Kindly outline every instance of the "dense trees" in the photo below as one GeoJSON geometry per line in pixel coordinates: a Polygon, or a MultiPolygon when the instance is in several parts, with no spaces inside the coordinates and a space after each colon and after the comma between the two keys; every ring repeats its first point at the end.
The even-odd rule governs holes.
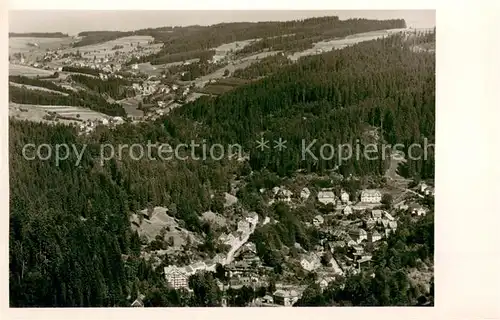
{"type": "MultiPolygon", "coordinates": [[[[339,172],[345,175],[354,174],[379,174],[385,171],[386,165],[382,155],[382,148],[377,148],[374,160],[364,156],[366,141],[365,137],[370,126],[377,127],[383,126],[383,140],[392,145],[400,142],[408,150],[413,143],[423,143],[424,136],[429,142],[434,140],[434,82],[434,55],[413,52],[406,44],[403,37],[397,36],[366,42],[350,48],[303,59],[298,63],[282,69],[268,77],[215,98],[202,98],[174,111],[170,118],[187,118],[205,124],[203,134],[215,143],[239,143],[250,151],[252,168],[257,170],[267,168],[282,175],[291,173],[300,168],[319,172],[339,166],[339,172]],[[255,142],[262,137],[271,141],[280,137],[287,141],[287,149],[280,153],[264,152],[255,149],[255,142]],[[336,148],[346,143],[351,146],[353,157],[339,162],[340,151],[336,148]],[[327,152],[320,157],[321,147],[324,143],[334,145],[334,156],[327,152]],[[309,153],[303,153],[306,147],[314,141],[309,153]]],[[[432,177],[432,161],[421,159],[408,162],[412,169],[409,174],[432,177]]]]}
{"type": "MultiPolygon", "coordinates": [[[[434,139],[434,56],[428,53],[417,53],[411,50],[402,37],[394,36],[303,60],[274,72],[268,77],[214,98],[203,97],[156,121],[133,124],[127,123],[113,128],[100,128],[88,136],[79,136],[74,128],[61,125],[51,126],[12,119],[10,123],[10,251],[10,306],[124,306],[128,295],[135,297],[138,290],[146,295],[145,304],[151,306],[195,305],[199,306],[218,305],[221,296],[212,275],[199,275],[189,281],[195,293],[192,302],[182,294],[169,290],[158,270],[139,258],[140,240],[129,228],[129,214],[150,204],[169,207],[169,213],[184,223],[187,228],[207,235],[205,248],[213,249],[212,235],[199,220],[199,214],[210,209],[221,210],[222,199],[210,195],[227,191],[234,175],[249,175],[247,187],[240,191],[242,205],[281,222],[257,228],[252,240],[256,243],[259,256],[279,274],[283,268],[283,247],[293,247],[296,241],[307,250],[318,243],[318,233],[303,224],[313,212],[277,205],[269,209],[261,205],[259,189],[276,186],[281,176],[291,175],[299,168],[322,173],[339,165],[338,171],[346,176],[380,175],[384,170],[384,161],[356,159],[341,162],[301,158],[301,139],[319,141],[311,150],[318,155],[320,143],[340,144],[360,140],[361,151],[366,144],[366,132],[382,123],[383,135],[378,142],[409,144],[424,138],[434,139]],[[189,158],[185,161],[134,160],[125,153],[122,157],[101,163],[99,158],[100,144],[168,143],[173,146],[202,138],[208,143],[240,144],[251,154],[249,163],[226,159],[198,161],[189,158]],[[28,161],[22,157],[22,149],[25,143],[75,144],[79,150],[87,144],[80,166],[75,166],[76,154],[57,166],[53,161],[28,161]],[[262,136],[271,140],[281,137],[288,142],[285,152],[256,152],[254,142],[262,136]]],[[[399,230],[373,260],[375,279],[365,274],[347,279],[345,289],[328,291],[324,301],[355,305],[404,304],[421,295],[410,286],[399,270],[432,259],[433,245],[432,214],[413,230],[399,230]]],[[[21,103],[78,105],[122,116],[122,110],[106,102],[102,96],[85,93],[71,93],[68,97],[10,86],[10,100],[21,103]]],[[[432,159],[409,161],[409,175],[428,177],[434,175],[432,159]]],[[[351,194],[359,188],[359,183],[352,179],[341,186],[351,194]]],[[[174,50],[181,48],[184,41],[172,40],[174,50]]],[[[247,298],[233,302],[239,304],[247,298]]]]}
{"type": "Polygon", "coordinates": [[[83,85],[91,90],[100,94],[101,95],[108,95],[113,98],[119,100],[127,97],[127,85],[130,85],[130,81],[124,79],[116,78],[110,78],[106,80],[102,80],[98,78],[95,78],[82,75],[71,75],[71,80],[83,85]]]}
{"type": "Polygon", "coordinates": [[[27,89],[10,85],[9,88],[9,100],[16,103],[25,104],[48,105],[76,106],[89,108],[96,111],[112,116],[126,116],[125,111],[121,105],[107,102],[103,97],[94,93],[89,93],[85,91],[81,91],[75,92],[67,90],[61,90],[66,92],[70,95],[66,96],[56,93],[38,90],[27,89]]]}
{"type": "Polygon", "coordinates": [[[8,37],[20,37],[39,38],[61,38],[68,37],[68,34],[66,34],[59,32],[50,32],[38,33],[34,32],[28,33],[18,33],[10,32],[8,37]]]}

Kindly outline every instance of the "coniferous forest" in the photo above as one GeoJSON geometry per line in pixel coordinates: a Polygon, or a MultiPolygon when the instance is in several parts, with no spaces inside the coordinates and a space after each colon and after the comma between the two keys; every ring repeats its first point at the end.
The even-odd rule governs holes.
{"type": "MultiPolygon", "coordinates": [[[[199,219],[200,214],[216,206],[217,199],[209,196],[215,192],[229,192],[232,179],[250,180],[265,176],[275,179],[293,177],[297,171],[322,175],[335,168],[344,176],[382,176],[388,165],[384,160],[351,159],[342,162],[301,157],[302,140],[338,145],[360,141],[362,150],[368,131],[379,128],[379,142],[408,145],[426,140],[433,144],[435,139],[435,57],[433,53],[415,53],[400,34],[315,56],[302,58],[295,64],[283,63],[279,68],[263,67],[262,76],[257,69],[250,70],[248,78],[264,77],[216,97],[202,97],[154,121],[123,124],[115,128],[101,127],[88,135],[79,135],[75,127],[11,120],[9,125],[10,205],[10,227],[9,262],[10,306],[15,307],[97,307],[130,306],[127,296],[134,296],[139,288],[146,294],[145,306],[217,306],[220,296],[212,275],[198,275],[190,280],[194,288],[194,296],[168,288],[160,268],[155,269],[140,256],[141,242],[137,233],[130,231],[129,215],[150,205],[169,207],[171,215],[184,222],[188,230],[203,233],[204,227],[199,219]],[[241,144],[250,160],[163,161],[123,159],[106,161],[101,167],[99,156],[99,144],[168,143],[172,145],[203,140],[210,144],[241,144]],[[57,165],[52,161],[26,161],[22,155],[23,146],[28,143],[53,145],[65,143],[87,148],[79,166],[75,166],[76,154],[57,165]],[[262,137],[272,141],[280,137],[289,142],[283,152],[256,152],[255,141],[262,137]]],[[[373,279],[365,272],[344,280],[346,286],[331,288],[323,293],[310,289],[299,302],[300,305],[409,305],[416,299],[402,270],[415,263],[414,251],[423,259],[433,258],[433,215],[429,215],[412,230],[402,228],[374,258],[371,271],[384,276],[373,279]],[[385,278],[393,279],[381,285],[385,278]]],[[[269,265],[279,265],[280,259],[263,245],[271,247],[298,243],[313,246],[318,236],[302,225],[302,216],[279,207],[258,211],[275,210],[274,214],[280,217],[281,226],[263,229],[253,234],[259,253],[269,265]]],[[[75,93],[65,96],[39,91],[25,92],[11,86],[11,100],[21,103],[81,105],[112,115],[125,115],[122,107],[107,102],[101,97],[75,93]]],[[[408,160],[404,169],[406,178],[434,179],[434,156],[432,151],[428,160],[408,160]]],[[[254,212],[260,205],[254,201],[258,183],[238,194],[244,206],[254,212]]],[[[117,98],[123,97],[118,83],[105,83],[79,75],[79,80],[90,86],[113,86],[117,98]]],[[[190,51],[190,47],[179,39],[171,40],[176,52],[162,52],[161,55],[190,51]]],[[[206,49],[205,44],[191,50],[206,49]]],[[[318,147],[313,147],[311,152],[318,153],[318,147]]],[[[98,37],[113,37],[97,33],[98,37]]]]}

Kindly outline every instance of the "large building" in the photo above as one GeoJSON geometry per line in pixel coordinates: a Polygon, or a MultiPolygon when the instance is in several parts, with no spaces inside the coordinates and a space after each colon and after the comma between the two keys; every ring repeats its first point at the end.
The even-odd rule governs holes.
{"type": "Polygon", "coordinates": [[[188,287],[188,281],[189,275],[185,268],[179,268],[175,266],[170,266],[164,268],[165,275],[167,282],[171,287],[175,289],[186,288],[188,287]]]}
{"type": "Polygon", "coordinates": [[[297,302],[299,298],[299,294],[294,290],[287,291],[283,290],[276,290],[278,291],[274,292],[273,297],[274,303],[279,305],[286,306],[291,306],[296,302],[297,302]]]}
{"type": "Polygon", "coordinates": [[[371,189],[366,189],[368,190],[363,190],[361,194],[361,202],[368,203],[377,203],[381,202],[382,198],[382,195],[380,191],[379,190],[371,189]]]}

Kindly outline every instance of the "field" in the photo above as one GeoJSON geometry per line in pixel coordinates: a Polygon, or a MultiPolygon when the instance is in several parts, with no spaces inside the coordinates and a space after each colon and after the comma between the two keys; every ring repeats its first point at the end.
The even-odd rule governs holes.
{"type": "Polygon", "coordinates": [[[24,87],[31,90],[37,90],[54,93],[59,94],[66,96],[68,96],[68,94],[63,92],[52,90],[47,88],[34,86],[22,84],[11,82],[9,82],[9,85],[17,87],[24,87]]]}
{"type": "Polygon", "coordinates": [[[390,29],[386,30],[382,30],[363,33],[355,34],[346,37],[342,39],[338,39],[326,41],[321,41],[314,44],[313,48],[307,49],[303,51],[292,54],[288,58],[295,61],[302,57],[340,49],[344,48],[348,46],[354,45],[361,42],[373,40],[395,33],[407,30],[408,29],[390,29]]]}
{"type": "Polygon", "coordinates": [[[52,38],[18,37],[9,38],[9,54],[18,53],[28,53],[34,51],[41,52],[42,54],[47,50],[45,49],[53,50],[57,49],[61,47],[69,46],[73,40],[71,37],[61,38],[52,38]],[[29,44],[38,44],[38,47],[37,47],[29,44]]]}
{"type": "Polygon", "coordinates": [[[143,111],[137,109],[139,102],[140,101],[134,98],[129,98],[116,102],[122,105],[128,115],[135,117],[140,117],[144,116],[143,111]]]}
{"type": "Polygon", "coordinates": [[[98,44],[85,46],[74,48],[68,48],[60,51],[62,54],[67,53],[74,53],[79,52],[83,55],[87,54],[89,55],[96,56],[96,58],[104,58],[108,55],[114,55],[118,51],[122,53],[129,53],[138,47],[135,46],[138,44],[143,47],[141,54],[147,54],[152,53],[157,51],[161,48],[162,44],[158,44],[148,45],[148,43],[154,39],[150,36],[131,36],[127,37],[124,37],[114,40],[98,44]],[[123,48],[113,50],[111,49],[116,46],[123,46],[123,48]]]}
{"type": "Polygon", "coordinates": [[[54,71],[51,71],[32,67],[21,65],[13,64],[9,63],[9,75],[18,76],[34,77],[39,76],[49,76],[54,74],[54,71]]]}
{"type": "MultiPolygon", "coordinates": [[[[79,119],[83,121],[90,120],[97,120],[109,117],[101,113],[96,112],[86,108],[71,106],[34,105],[19,104],[9,102],[9,116],[19,119],[40,122],[47,122],[42,118],[50,112],[54,112],[63,117],[77,118],[77,115],[80,115],[79,119]],[[26,110],[24,112],[20,109],[26,110]]],[[[67,120],[61,120],[64,123],[69,121],[67,120]]],[[[73,120],[68,122],[74,122],[73,120]]]]}

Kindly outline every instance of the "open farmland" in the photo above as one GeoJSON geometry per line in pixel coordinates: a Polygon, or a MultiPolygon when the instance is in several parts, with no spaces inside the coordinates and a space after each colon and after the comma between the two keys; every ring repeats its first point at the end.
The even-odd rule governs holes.
{"type": "Polygon", "coordinates": [[[322,41],[315,43],[313,47],[293,54],[287,57],[293,61],[297,61],[300,57],[308,56],[345,48],[345,47],[354,45],[361,42],[373,40],[390,35],[391,34],[408,30],[406,29],[389,29],[385,30],[382,30],[356,34],[354,34],[346,37],[342,39],[337,39],[326,41],[322,41]]]}
{"type": "Polygon", "coordinates": [[[54,112],[58,115],[64,117],[79,119],[83,121],[92,120],[98,120],[106,118],[110,118],[107,115],[97,112],[91,110],[83,107],[67,106],[38,105],[21,104],[9,102],[9,115],[16,118],[38,122],[42,122],[45,120],[42,118],[50,112],[54,112]]]}
{"type": "Polygon", "coordinates": [[[14,64],[9,64],[9,75],[18,76],[34,77],[39,76],[49,76],[54,74],[54,71],[52,71],[31,67],[22,65],[14,64]]]}
{"type": "Polygon", "coordinates": [[[137,44],[144,48],[141,51],[141,55],[149,54],[157,52],[161,48],[162,44],[156,44],[148,45],[148,43],[154,39],[150,36],[129,36],[106,42],[98,44],[79,47],[73,48],[68,48],[61,51],[62,54],[67,53],[74,53],[79,52],[83,55],[88,54],[94,56],[97,58],[104,58],[110,54],[115,54],[115,52],[126,53],[124,54],[131,53],[135,49],[137,49],[137,44]],[[117,46],[121,48],[113,50],[112,49],[117,46]]]}
{"type": "Polygon", "coordinates": [[[43,54],[47,49],[54,50],[63,47],[68,47],[74,39],[72,37],[58,38],[47,38],[25,37],[10,37],[9,40],[9,54],[20,53],[26,54],[31,52],[35,53],[37,52],[43,54]],[[38,45],[38,47],[34,45],[38,45]]]}
{"type": "Polygon", "coordinates": [[[9,82],[9,85],[17,87],[23,87],[32,90],[37,90],[54,93],[59,94],[66,96],[68,96],[68,94],[64,92],[57,91],[42,87],[35,86],[22,84],[17,83],[13,82],[9,82]]]}

